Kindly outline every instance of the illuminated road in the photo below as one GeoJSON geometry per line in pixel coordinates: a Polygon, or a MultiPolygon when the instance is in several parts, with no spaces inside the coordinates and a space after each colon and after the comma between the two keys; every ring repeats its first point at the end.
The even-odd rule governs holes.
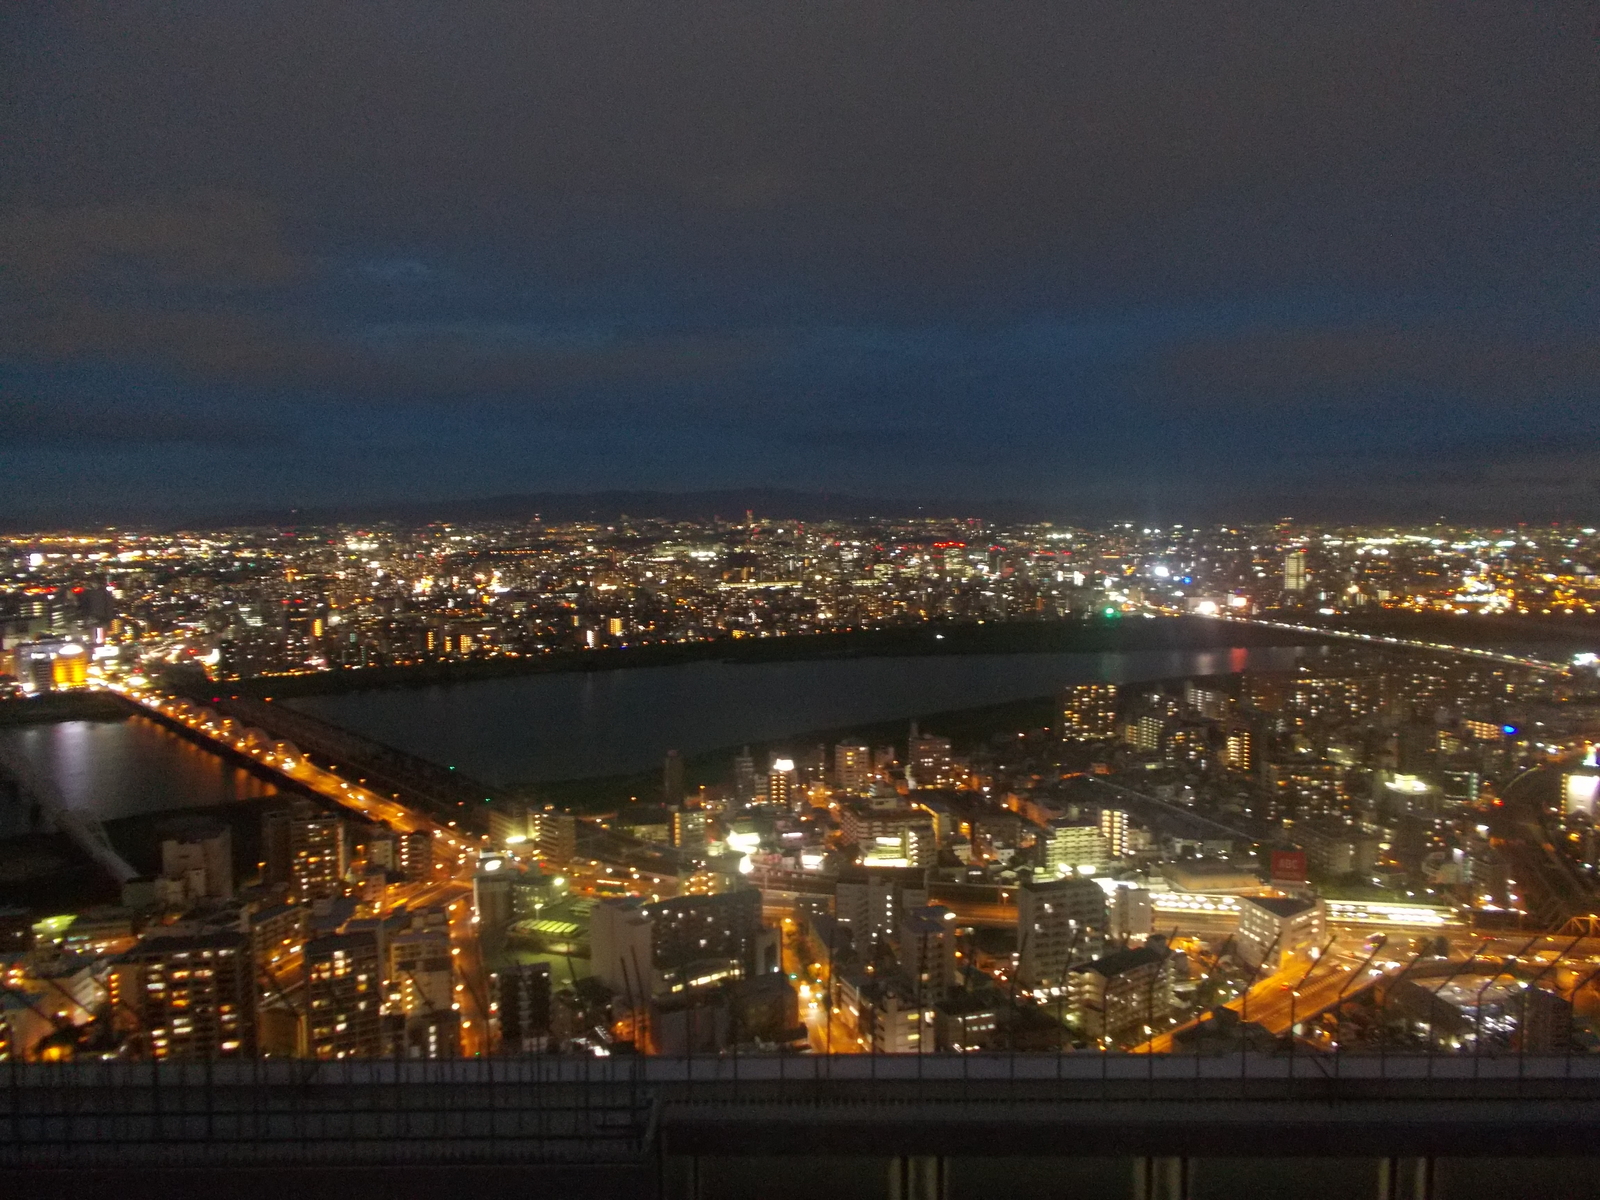
{"type": "MultiPolygon", "coordinates": [[[[263,767],[369,819],[379,820],[403,832],[427,831],[434,838],[437,879],[389,887],[385,906],[423,908],[443,903],[447,908],[456,970],[455,999],[462,1017],[462,1050],[469,1057],[489,1051],[487,982],[470,895],[479,842],[425,817],[394,799],[348,781],[300,756],[280,753],[251,740],[249,729],[225,729],[189,704],[161,695],[130,689],[118,689],[120,695],[212,742],[247,757],[263,767]]],[[[299,978],[299,954],[291,951],[273,962],[274,972],[287,984],[299,978]]]]}
{"type": "Polygon", "coordinates": [[[1360,633],[1333,628],[1257,618],[1231,616],[1223,613],[1197,613],[1193,614],[1208,619],[1359,641],[1398,648],[1417,649],[1522,666],[1564,674],[1569,673],[1570,664],[1535,659],[1476,648],[1382,635],[1360,633]]]}
{"type": "MultiPolygon", "coordinates": [[[[1420,982],[1458,971],[1482,980],[1494,973],[1514,970],[1524,977],[1538,976],[1543,987],[1566,992],[1591,981],[1600,970],[1600,938],[1573,938],[1556,935],[1509,935],[1484,939],[1462,934],[1450,938],[1450,957],[1412,960],[1413,956],[1393,942],[1380,949],[1363,969],[1371,944],[1353,940],[1339,940],[1313,969],[1308,958],[1299,957],[1272,975],[1257,982],[1247,993],[1223,1006],[1278,1036],[1372,985],[1382,976],[1394,977],[1407,972],[1420,982]]],[[[1192,1020],[1171,1033],[1161,1035],[1138,1047],[1137,1052],[1172,1053],[1175,1034],[1196,1025],[1192,1020]]]]}

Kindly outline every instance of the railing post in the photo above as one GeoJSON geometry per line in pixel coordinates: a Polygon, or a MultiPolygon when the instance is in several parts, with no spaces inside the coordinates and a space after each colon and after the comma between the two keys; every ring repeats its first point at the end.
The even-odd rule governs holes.
{"type": "Polygon", "coordinates": [[[1431,1158],[1390,1157],[1379,1160],[1378,1189],[1378,1200],[1434,1200],[1436,1194],[1435,1177],[1435,1161],[1431,1158]]]}
{"type": "Polygon", "coordinates": [[[1133,1161],[1133,1200],[1190,1200],[1190,1164],[1188,1159],[1181,1157],[1138,1157],[1133,1161]]]}
{"type": "Polygon", "coordinates": [[[895,1156],[888,1161],[888,1200],[946,1200],[948,1189],[946,1160],[936,1156],[895,1156]]]}

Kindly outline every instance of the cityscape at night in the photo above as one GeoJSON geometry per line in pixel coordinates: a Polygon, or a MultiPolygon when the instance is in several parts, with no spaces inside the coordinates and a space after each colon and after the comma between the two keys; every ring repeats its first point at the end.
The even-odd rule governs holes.
{"type": "Polygon", "coordinates": [[[597,1200],[958,1200],[1016,1194],[1106,1200],[1545,1200],[1600,1196],[1600,297],[1600,92],[1593,12],[1568,0],[1333,4],[734,0],[47,3],[0,4],[0,1179],[19,1189],[182,1200],[423,1200],[505,1193],[597,1200]]]}

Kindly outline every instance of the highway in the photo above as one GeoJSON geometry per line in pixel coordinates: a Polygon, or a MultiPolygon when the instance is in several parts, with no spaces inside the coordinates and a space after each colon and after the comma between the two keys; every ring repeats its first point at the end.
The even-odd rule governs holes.
{"type": "Polygon", "coordinates": [[[1364,642],[1383,646],[1430,651],[1511,664],[1564,674],[1570,673],[1570,664],[1536,659],[1472,647],[1357,632],[1293,622],[1234,616],[1223,613],[1194,613],[1202,618],[1364,642]]]}
{"type": "MultiPolygon", "coordinates": [[[[1297,955],[1276,972],[1258,981],[1248,992],[1223,1006],[1278,1036],[1369,987],[1385,976],[1394,977],[1404,974],[1421,982],[1457,972],[1483,980],[1506,971],[1527,978],[1539,978],[1542,986],[1565,993],[1586,985],[1600,970],[1600,938],[1574,938],[1557,935],[1511,935],[1483,938],[1459,933],[1449,938],[1449,957],[1416,959],[1402,940],[1391,939],[1366,962],[1373,943],[1352,938],[1339,938],[1319,961],[1297,955]]],[[[1192,1020],[1171,1033],[1163,1034],[1136,1048],[1139,1053],[1170,1053],[1174,1049],[1174,1034],[1197,1024],[1192,1020]]]]}

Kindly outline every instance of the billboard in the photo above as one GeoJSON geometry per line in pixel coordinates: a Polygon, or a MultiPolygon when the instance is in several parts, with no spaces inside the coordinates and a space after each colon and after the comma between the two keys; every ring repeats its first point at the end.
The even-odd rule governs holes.
{"type": "Polygon", "coordinates": [[[1303,883],[1307,881],[1307,858],[1304,850],[1272,850],[1270,860],[1272,882],[1303,883]]]}

